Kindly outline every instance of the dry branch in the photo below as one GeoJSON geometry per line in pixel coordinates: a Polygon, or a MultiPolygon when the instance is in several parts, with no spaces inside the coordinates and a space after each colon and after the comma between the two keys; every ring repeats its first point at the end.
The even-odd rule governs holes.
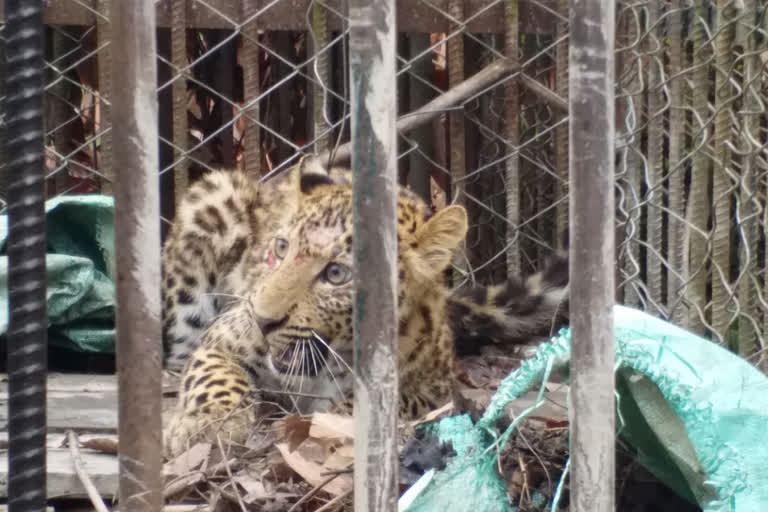
{"type": "MultiPolygon", "coordinates": [[[[401,116],[397,121],[396,128],[400,134],[405,134],[433,120],[448,110],[457,106],[479,92],[490,87],[498,81],[512,73],[518,70],[512,66],[507,59],[500,59],[487,66],[482,70],[413,112],[401,116]]],[[[351,143],[346,143],[339,146],[335,156],[335,162],[348,162],[351,155],[351,143]]],[[[329,155],[328,151],[324,151],[318,155],[321,160],[327,160],[329,155]]]]}
{"type": "Polygon", "coordinates": [[[67,437],[70,451],[75,471],[92,504],[97,512],[109,512],[100,495],[85,469],[79,447],[79,441],[76,434],[71,430],[67,430],[67,437]]]}

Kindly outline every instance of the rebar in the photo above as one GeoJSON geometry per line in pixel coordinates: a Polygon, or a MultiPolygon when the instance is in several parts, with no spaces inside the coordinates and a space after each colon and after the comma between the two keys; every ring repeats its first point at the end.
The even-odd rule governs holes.
{"type": "Polygon", "coordinates": [[[46,229],[43,160],[43,25],[41,2],[26,0],[6,0],[4,31],[7,55],[5,80],[6,152],[8,179],[8,237],[7,241],[9,319],[7,342],[8,392],[8,507],[11,512],[42,512],[46,505],[46,384],[47,364],[46,229]]]}

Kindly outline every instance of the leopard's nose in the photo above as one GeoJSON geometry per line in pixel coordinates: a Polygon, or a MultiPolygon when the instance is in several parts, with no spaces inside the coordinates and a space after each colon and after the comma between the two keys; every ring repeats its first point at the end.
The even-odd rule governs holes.
{"type": "Polygon", "coordinates": [[[266,335],[271,332],[278,329],[284,325],[288,321],[288,316],[284,316],[281,318],[271,318],[263,317],[258,315],[254,315],[257,324],[264,335],[266,335]]]}

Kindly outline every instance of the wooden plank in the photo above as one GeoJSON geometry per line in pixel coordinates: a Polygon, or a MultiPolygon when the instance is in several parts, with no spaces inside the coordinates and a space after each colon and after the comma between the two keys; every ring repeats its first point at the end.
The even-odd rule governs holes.
{"type": "MultiPolygon", "coordinates": [[[[105,433],[113,433],[117,431],[117,384],[115,375],[50,374],[47,383],[47,416],[49,432],[63,432],[68,429],[73,429],[78,432],[105,433]]],[[[3,374],[0,378],[0,432],[7,432],[7,409],[8,397],[7,376],[3,374]]],[[[175,378],[165,374],[163,384],[163,409],[168,410],[177,399],[173,395],[176,390],[177,382],[175,378]]]]}
{"type": "MultiPolygon", "coordinates": [[[[61,447],[62,434],[57,438],[53,436],[49,436],[47,455],[47,473],[46,490],[48,499],[61,498],[87,498],[87,494],[76,474],[69,449],[61,447]]],[[[81,455],[83,463],[96,488],[102,497],[110,498],[116,495],[118,482],[118,461],[115,455],[94,452],[81,449],[81,455]]],[[[0,498],[7,498],[8,465],[7,451],[0,456],[0,498]]]]}
{"type": "MultiPolygon", "coordinates": [[[[397,0],[397,20],[399,32],[449,32],[450,19],[445,15],[449,0],[432,0],[428,3],[410,0],[397,0]]],[[[235,27],[232,21],[240,20],[240,0],[206,0],[205,4],[191,0],[187,4],[188,27],[226,29],[235,27]]],[[[253,21],[259,28],[265,30],[291,30],[302,31],[307,29],[305,15],[310,0],[280,0],[268,8],[253,21]]],[[[468,18],[475,13],[483,12],[469,22],[468,30],[478,33],[503,33],[505,29],[504,2],[488,0],[464,0],[465,12],[468,18]]],[[[72,0],[48,0],[44,18],[46,24],[87,26],[94,24],[97,16],[87,2],[76,2],[72,0]]],[[[521,0],[519,4],[520,31],[524,33],[553,34],[556,19],[551,13],[536,4],[540,4],[554,11],[555,0],[521,0]]],[[[171,0],[158,0],[157,5],[157,27],[170,27],[172,23],[171,0]]],[[[328,15],[328,30],[339,30],[342,21],[338,16],[328,15]]],[[[327,0],[323,2],[341,12],[339,0],[327,0]]],[[[4,0],[0,0],[0,21],[3,21],[4,0]]],[[[260,6],[268,5],[268,0],[260,0],[260,6]]]]}

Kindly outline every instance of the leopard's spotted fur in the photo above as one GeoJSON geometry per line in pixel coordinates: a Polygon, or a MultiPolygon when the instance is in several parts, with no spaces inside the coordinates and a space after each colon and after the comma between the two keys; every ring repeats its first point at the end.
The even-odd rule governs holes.
{"type": "MultiPolygon", "coordinates": [[[[301,188],[300,180],[287,177],[281,188],[281,201],[288,205],[284,214],[259,237],[251,235],[233,276],[248,276],[238,297],[204,334],[183,372],[179,405],[166,430],[166,445],[170,454],[179,453],[188,442],[220,432],[241,443],[257,416],[257,401],[265,395],[305,412],[324,410],[349,398],[351,391],[353,285],[352,274],[352,190],[348,183],[319,178],[301,188]]],[[[554,321],[563,321],[562,302],[567,299],[567,265],[560,259],[549,270],[523,281],[513,281],[496,287],[475,289],[451,297],[442,276],[468,229],[465,209],[453,205],[434,213],[417,197],[401,188],[398,199],[398,290],[400,413],[405,418],[414,418],[452,399],[455,349],[459,342],[499,342],[548,334],[554,321]]],[[[254,211],[255,220],[269,215],[267,211],[254,211]]]]}

